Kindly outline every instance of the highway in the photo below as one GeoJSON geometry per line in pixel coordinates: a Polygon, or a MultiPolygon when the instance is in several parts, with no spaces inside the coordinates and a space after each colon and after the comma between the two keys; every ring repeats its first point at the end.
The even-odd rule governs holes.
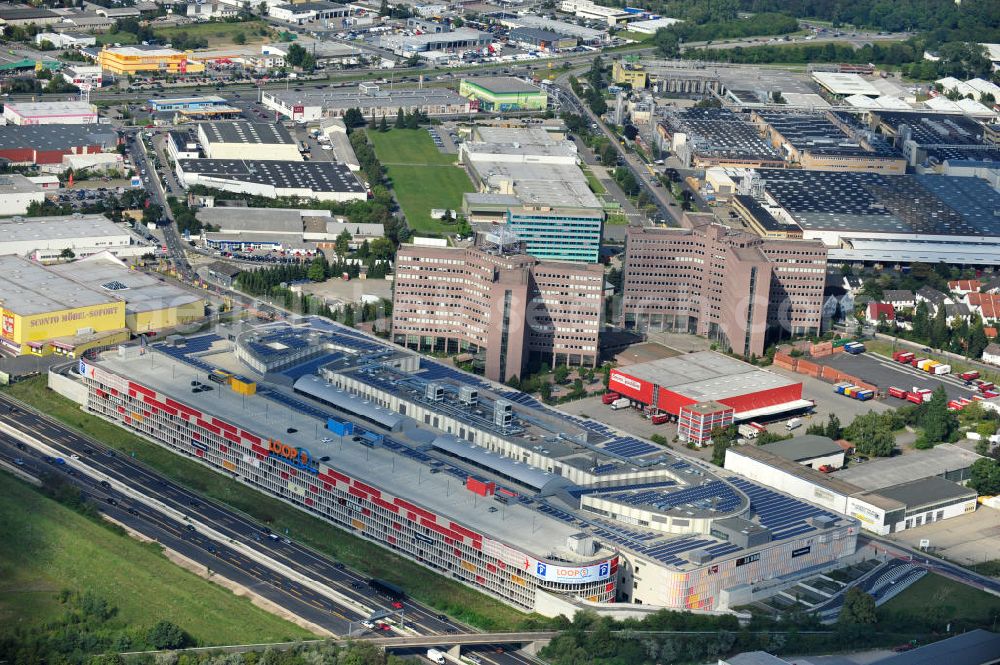
{"type": "MultiPolygon", "coordinates": [[[[349,635],[356,638],[374,635],[359,624],[374,612],[393,612],[388,600],[374,595],[367,585],[367,578],[307,547],[278,534],[272,539],[268,528],[248,516],[207,499],[167,479],[131,457],[115,451],[94,440],[73,431],[5,395],[0,395],[0,421],[62,453],[67,465],[48,465],[43,454],[7,435],[0,432],[0,458],[10,462],[19,457],[25,462],[22,469],[37,476],[47,471],[66,474],[64,479],[81,487],[108,516],[209,568],[215,573],[247,587],[292,612],[337,635],[349,635]],[[106,487],[83,471],[83,465],[109,480],[106,487]],[[344,598],[345,602],[334,602],[324,588],[344,598]],[[140,501],[131,494],[140,493],[145,499],[140,501]],[[114,498],[116,506],[106,502],[114,498]]],[[[431,636],[476,632],[437,613],[432,609],[407,599],[403,612],[393,619],[420,635],[431,636]]],[[[484,661],[498,665],[525,665],[534,661],[518,653],[497,653],[492,643],[476,649],[484,661]]]]}

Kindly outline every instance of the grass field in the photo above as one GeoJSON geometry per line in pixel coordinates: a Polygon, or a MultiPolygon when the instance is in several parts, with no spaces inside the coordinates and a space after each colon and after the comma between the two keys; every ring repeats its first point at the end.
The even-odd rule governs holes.
{"type": "Polygon", "coordinates": [[[587,168],[582,169],[587,181],[588,185],[594,194],[599,196],[606,193],[606,189],[597,177],[587,168]]]}
{"type": "Polygon", "coordinates": [[[234,43],[233,36],[242,32],[246,38],[248,44],[265,42],[266,37],[260,34],[262,28],[266,28],[266,24],[262,21],[256,20],[236,23],[216,22],[208,22],[158,29],[154,31],[157,37],[168,39],[180,33],[185,33],[191,37],[200,37],[206,39],[210,47],[230,45],[234,43]]]}
{"type": "Polygon", "coordinates": [[[95,35],[95,39],[98,46],[118,43],[125,45],[138,43],[138,38],[134,33],[126,32],[118,32],[116,33],[105,33],[95,35]]]}
{"type": "MultiPolygon", "coordinates": [[[[918,356],[932,359],[951,366],[953,374],[975,369],[980,372],[983,378],[996,383],[1000,382],[1000,373],[994,371],[992,372],[952,358],[934,353],[918,352],[909,345],[896,345],[896,350],[910,350],[915,352],[918,356]]],[[[893,351],[893,341],[881,339],[864,340],[866,348],[872,351],[891,358],[893,351]]]]}
{"type": "Polygon", "coordinates": [[[620,38],[632,40],[640,43],[651,40],[656,35],[637,32],[625,31],[615,32],[615,36],[620,38]]]}
{"type": "Polygon", "coordinates": [[[126,453],[134,452],[137,459],[175,481],[207,497],[213,498],[268,524],[276,530],[288,530],[291,537],[329,555],[366,574],[383,578],[403,586],[411,596],[455,617],[484,629],[510,630],[525,624],[529,617],[495,600],[399,557],[376,545],[338,529],[295,508],[238,483],[197,463],[179,456],[112,424],[83,412],[76,404],[46,389],[44,378],[34,378],[3,389],[66,424],[126,453]]]}
{"type": "Polygon", "coordinates": [[[430,216],[430,211],[435,208],[447,208],[455,211],[461,209],[463,193],[475,191],[466,172],[456,165],[457,156],[443,153],[436,147],[425,129],[409,130],[393,129],[387,133],[369,132],[369,137],[375,148],[376,155],[384,167],[410,227],[416,234],[446,234],[454,232],[454,226],[441,223],[430,216]]]}
{"type": "Polygon", "coordinates": [[[932,607],[941,609],[948,608],[948,619],[963,619],[989,625],[1000,613],[1000,598],[985,592],[934,574],[928,574],[900,594],[883,605],[881,609],[912,613],[921,613],[932,607]]]}
{"type": "Polygon", "coordinates": [[[285,640],[308,637],[312,634],[251,604],[246,600],[173,564],[151,545],[141,543],[77,513],[5,473],[0,473],[0,529],[5,534],[0,543],[0,632],[20,627],[34,627],[62,617],[66,610],[57,596],[64,589],[80,593],[91,592],[118,609],[108,628],[145,630],[163,618],[176,624],[204,645],[285,640]]]}

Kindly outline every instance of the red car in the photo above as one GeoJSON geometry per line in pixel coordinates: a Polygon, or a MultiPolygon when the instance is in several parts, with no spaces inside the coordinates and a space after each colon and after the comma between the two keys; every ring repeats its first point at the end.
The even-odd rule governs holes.
{"type": "Polygon", "coordinates": [[[403,603],[399,601],[393,601],[391,604],[392,608],[399,610],[399,609],[403,609],[403,603]]]}
{"type": "Polygon", "coordinates": [[[391,630],[391,626],[385,623],[377,623],[376,625],[376,629],[380,631],[384,631],[387,632],[391,630]]]}

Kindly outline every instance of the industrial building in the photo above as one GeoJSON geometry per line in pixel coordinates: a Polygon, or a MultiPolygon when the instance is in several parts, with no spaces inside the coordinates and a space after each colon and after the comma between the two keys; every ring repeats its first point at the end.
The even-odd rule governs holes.
{"type": "Polygon", "coordinates": [[[844,448],[827,436],[812,435],[807,434],[764,445],[759,448],[770,454],[807,466],[812,469],[825,471],[839,469],[844,466],[846,455],[844,448]]]}
{"type": "Polygon", "coordinates": [[[508,37],[509,41],[529,49],[537,49],[549,52],[557,52],[562,50],[575,48],[577,44],[576,38],[545,29],[525,26],[513,28],[509,33],[508,37]]]}
{"type": "Polygon", "coordinates": [[[655,34],[660,29],[667,28],[683,21],[679,19],[663,17],[659,18],[640,21],[633,21],[628,24],[628,31],[644,34],[655,34]]]}
{"type": "Polygon", "coordinates": [[[62,68],[61,73],[65,81],[77,87],[81,90],[86,90],[99,89],[103,83],[103,72],[100,67],[90,66],[75,65],[62,68]]]}
{"type": "Polygon", "coordinates": [[[536,15],[529,14],[522,16],[512,16],[506,15],[500,19],[501,24],[511,28],[524,27],[538,28],[574,38],[581,44],[593,46],[600,46],[609,40],[608,30],[600,30],[565,21],[558,20],[536,15]]]}
{"type": "Polygon", "coordinates": [[[700,446],[709,442],[711,429],[727,426],[738,421],[746,421],[799,411],[811,407],[813,403],[802,399],[802,384],[771,372],[713,351],[693,353],[612,369],[608,389],[628,398],[650,413],[664,413],[678,418],[678,437],[700,446]]]}
{"type": "Polygon", "coordinates": [[[130,269],[128,265],[108,252],[103,252],[81,260],[51,266],[48,271],[96,291],[106,291],[125,303],[125,326],[133,333],[143,333],[160,331],[202,320],[205,315],[206,302],[203,297],[183,288],[166,283],[146,273],[130,269]]]}
{"type": "Polygon", "coordinates": [[[621,322],[627,329],[672,331],[704,335],[743,356],[763,355],[768,338],[777,334],[819,335],[828,250],[821,243],[765,238],[733,230],[716,223],[712,215],[688,215],[686,220],[692,228],[680,229],[629,227],[626,234],[621,322]]]}
{"type": "Polygon", "coordinates": [[[559,7],[560,11],[577,17],[606,23],[610,27],[626,24],[634,15],[618,7],[609,7],[597,4],[589,0],[563,0],[559,7]]]}
{"type": "Polygon", "coordinates": [[[13,125],[0,125],[0,158],[8,161],[13,164],[62,164],[66,155],[92,155],[114,150],[118,145],[118,133],[108,125],[71,125],[60,124],[23,126],[13,125]]]}
{"type": "Polygon", "coordinates": [[[263,91],[261,99],[263,105],[293,120],[307,122],[341,117],[351,108],[359,108],[365,117],[394,119],[401,109],[405,114],[418,111],[431,117],[469,114],[475,110],[468,100],[452,91],[442,88],[401,89],[383,90],[376,84],[362,84],[356,91],[344,90],[263,91]]]}
{"type": "Polygon", "coordinates": [[[477,102],[479,110],[500,112],[515,111],[546,110],[548,103],[548,96],[541,88],[515,77],[480,77],[475,79],[465,78],[460,81],[459,94],[477,102]]]}
{"type": "Polygon", "coordinates": [[[194,97],[164,98],[148,99],[150,109],[153,113],[157,113],[181,111],[210,111],[215,108],[229,106],[229,102],[226,98],[219,96],[198,96],[194,97]]]}
{"type": "Polygon", "coordinates": [[[906,456],[870,462],[831,473],[822,473],[809,466],[767,450],[767,446],[744,445],[727,449],[724,467],[752,480],[858,520],[864,528],[880,535],[885,535],[954,517],[976,510],[977,492],[937,475],[926,475],[921,478],[900,481],[897,476],[889,475],[875,483],[879,487],[865,487],[852,482],[849,472],[876,465],[883,474],[906,456]]]}
{"type": "Polygon", "coordinates": [[[1000,146],[988,139],[989,128],[962,114],[931,112],[904,112],[879,110],[870,114],[870,127],[895,142],[905,155],[911,166],[926,166],[931,168],[952,163],[986,163],[995,164],[1000,162],[1000,146]]]}
{"type": "Polygon", "coordinates": [[[0,346],[5,353],[17,355],[47,355],[51,354],[74,355],[95,345],[125,341],[129,336],[125,323],[125,304],[109,291],[87,287],[59,275],[34,261],[10,254],[0,255],[0,299],[2,303],[2,327],[0,331],[0,346]]]}
{"type": "Polygon", "coordinates": [[[169,48],[149,45],[131,45],[133,46],[110,47],[106,46],[97,54],[97,64],[104,70],[118,75],[129,76],[144,72],[154,72],[170,74],[196,74],[205,72],[205,64],[191,59],[191,51],[184,52],[169,48]]]}
{"type": "Polygon", "coordinates": [[[173,340],[147,347],[107,352],[79,363],[78,374],[86,389],[85,408],[167,448],[407,558],[518,608],[547,615],[572,614],[582,601],[703,610],[724,610],[748,602],[755,582],[790,582],[835,566],[857,549],[857,522],[786,496],[747,480],[728,477],[670,451],[596,423],[553,411],[526,395],[389,346],[355,330],[313,317],[296,326],[281,324],[173,340]],[[247,376],[240,384],[200,394],[190,386],[217,367],[247,376]],[[288,414],[280,419],[256,416],[266,411],[288,414]],[[242,389],[256,382],[266,384],[267,391],[242,389]]]}
{"type": "Polygon", "coordinates": [[[423,57],[427,57],[435,53],[439,53],[451,56],[472,50],[481,50],[488,47],[493,41],[492,33],[466,28],[459,28],[445,32],[410,35],[389,34],[381,37],[379,43],[380,47],[388,50],[401,57],[410,57],[416,55],[423,57]]]}
{"type": "MultiPolygon", "coordinates": [[[[16,173],[5,175],[0,175],[0,217],[27,214],[29,207],[32,203],[41,203],[45,201],[45,193],[43,187],[24,176],[16,173]]],[[[0,238],[0,249],[4,243],[0,238]]]]}
{"type": "Polygon", "coordinates": [[[662,147],[675,153],[684,164],[699,168],[720,166],[753,168],[768,167],[782,168],[785,164],[783,155],[769,142],[762,137],[759,131],[742,116],[724,108],[688,108],[673,110],[657,125],[656,130],[662,147]]]}
{"type": "Polygon", "coordinates": [[[98,113],[95,105],[80,101],[62,101],[58,102],[5,102],[3,112],[3,118],[6,123],[12,125],[48,125],[52,124],[69,125],[94,124],[98,122],[98,113]]]}
{"type": "Polygon", "coordinates": [[[350,246],[355,248],[367,240],[384,237],[384,226],[380,224],[347,223],[343,217],[333,217],[330,211],[301,209],[222,207],[206,207],[199,210],[197,214],[199,221],[218,230],[205,232],[202,237],[206,245],[215,249],[234,251],[258,249],[311,253],[317,250],[333,249],[337,238],[346,230],[351,237],[350,246]]]}
{"type": "Polygon", "coordinates": [[[835,98],[841,98],[853,95],[860,95],[872,97],[877,97],[882,94],[874,85],[856,73],[828,72],[819,71],[812,74],[813,80],[829,95],[835,98]]]}
{"type": "Polygon", "coordinates": [[[812,170],[837,171],[855,171],[890,174],[905,174],[907,164],[901,152],[881,138],[855,122],[850,115],[842,112],[828,111],[821,113],[791,113],[776,111],[754,110],[750,117],[764,138],[783,154],[790,165],[812,170]]]}
{"type": "Polygon", "coordinates": [[[15,26],[26,26],[30,25],[41,26],[58,23],[63,19],[60,15],[48,9],[40,7],[18,6],[9,6],[4,8],[0,9],[0,24],[15,26]]]}
{"type": "Polygon", "coordinates": [[[303,162],[298,143],[283,125],[276,123],[268,123],[240,121],[198,122],[197,132],[201,146],[207,158],[215,160],[244,160],[251,161],[274,160],[290,162],[303,162]]]}
{"type": "Polygon", "coordinates": [[[16,255],[42,262],[58,260],[65,249],[71,250],[76,257],[84,257],[106,251],[120,257],[140,256],[151,251],[151,247],[123,226],[114,223],[102,215],[86,215],[78,213],[68,216],[28,217],[16,217],[0,219],[0,255],[16,255]]]}
{"type": "Polygon", "coordinates": [[[598,360],[603,300],[603,270],[601,265],[565,262],[545,262],[524,253],[524,244],[502,227],[480,237],[476,247],[454,248],[418,244],[402,245],[396,257],[392,330],[395,343],[419,350],[480,354],[486,377],[502,382],[521,374],[530,361],[577,366],[595,366],[598,360]],[[463,289],[454,288],[456,278],[466,285],[463,289]]]}
{"type": "Polygon", "coordinates": [[[318,1],[273,5],[268,8],[268,15],[285,22],[299,24],[311,21],[327,21],[346,18],[352,15],[354,11],[350,6],[331,2],[318,1]]]}
{"type": "Polygon", "coordinates": [[[272,198],[295,196],[326,201],[340,201],[363,200],[367,199],[367,190],[358,178],[344,165],[332,162],[267,160],[263,161],[247,161],[239,159],[181,159],[176,162],[177,179],[186,187],[198,185],[229,191],[256,195],[272,198]]]}

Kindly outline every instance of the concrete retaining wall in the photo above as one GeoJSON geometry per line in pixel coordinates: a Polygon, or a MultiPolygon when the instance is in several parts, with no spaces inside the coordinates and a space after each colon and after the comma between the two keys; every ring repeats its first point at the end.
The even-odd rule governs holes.
{"type": "Polygon", "coordinates": [[[74,380],[58,373],[53,372],[49,372],[47,386],[57,393],[81,405],[85,405],[87,398],[87,388],[82,382],[74,380]]]}

